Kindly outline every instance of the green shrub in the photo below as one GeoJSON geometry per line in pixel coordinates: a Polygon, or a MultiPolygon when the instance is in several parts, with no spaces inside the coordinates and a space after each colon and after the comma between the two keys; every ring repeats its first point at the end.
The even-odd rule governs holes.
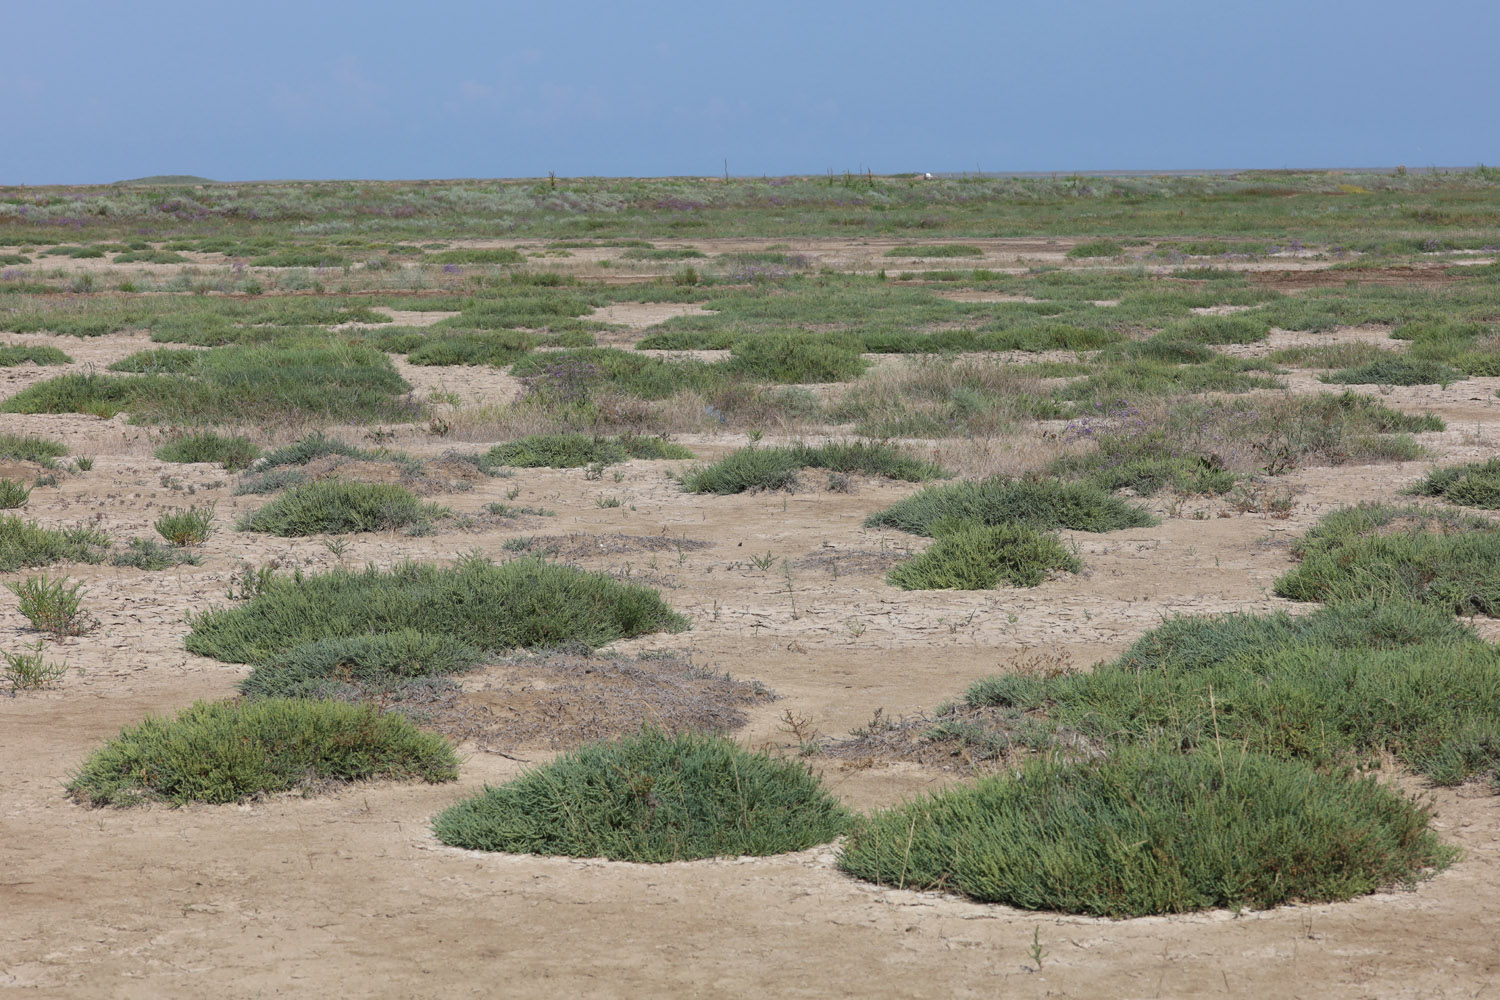
{"type": "Polygon", "coordinates": [[[36,629],[57,637],[82,635],[97,627],[99,622],[81,608],[81,583],[69,581],[68,577],[49,578],[45,573],[25,580],[8,582],[5,586],[18,596],[18,610],[36,629]]]}
{"type": "Polygon", "coordinates": [[[73,359],[60,349],[50,346],[17,344],[15,345],[0,345],[0,367],[8,367],[17,366],[27,362],[40,366],[72,363],[73,359]]]}
{"type": "Polygon", "coordinates": [[[971,244],[953,244],[903,245],[894,247],[886,251],[885,257],[912,258],[942,258],[975,257],[983,256],[984,252],[982,247],[971,244]]]}
{"type": "Polygon", "coordinates": [[[204,543],[211,534],[216,504],[212,502],[203,508],[191,507],[186,510],[173,511],[162,514],[154,523],[154,527],[161,536],[172,545],[182,547],[204,543]]]}
{"type": "Polygon", "coordinates": [[[301,471],[293,468],[279,467],[263,473],[243,476],[234,491],[234,495],[262,495],[278,492],[293,486],[299,485],[308,481],[307,475],[301,471]]]}
{"type": "Polygon", "coordinates": [[[1383,357],[1355,367],[1343,369],[1321,377],[1322,382],[1340,384],[1375,384],[1408,386],[1434,384],[1446,385],[1464,378],[1464,373],[1442,362],[1389,354],[1383,357]]]}
{"type": "Polygon", "coordinates": [[[189,651],[229,662],[260,663],[313,640],[386,633],[408,629],[449,637],[486,652],[577,643],[592,647],[661,631],[683,631],[689,622],[671,610],[656,591],[642,586],[621,583],[608,576],[534,559],[518,559],[497,565],[472,557],[449,569],[408,563],[391,570],[335,571],[311,577],[269,578],[257,596],[239,608],[212,610],[194,618],[186,643],[189,651]]]}
{"type": "Polygon", "coordinates": [[[271,469],[288,466],[301,466],[328,455],[336,455],[362,460],[376,460],[387,457],[387,453],[360,448],[327,436],[319,430],[291,444],[266,453],[250,467],[252,472],[264,472],[271,469]]]}
{"type": "Polygon", "coordinates": [[[1147,511],[1088,483],[1066,483],[1053,480],[1014,480],[996,476],[989,479],[931,486],[865,519],[868,527],[893,527],[913,534],[930,535],[933,523],[949,518],[991,526],[1009,523],[1024,523],[1043,530],[1067,529],[1100,532],[1155,525],[1158,521],[1147,511]]]}
{"type": "Polygon", "coordinates": [[[725,366],[730,371],[777,383],[820,383],[844,381],[859,377],[869,365],[860,352],[864,349],[859,339],[848,334],[766,333],[744,338],[734,342],[731,348],[732,356],[725,366]]]}
{"type": "Polygon", "coordinates": [[[1455,504],[1483,509],[1500,509],[1500,457],[1483,462],[1434,469],[1425,480],[1409,491],[1417,495],[1440,496],[1455,504]]]}
{"type": "Polygon", "coordinates": [[[506,784],[493,787],[444,811],[434,819],[434,833],[445,844],[471,849],[661,863],[719,856],[766,855],[801,850],[833,840],[849,826],[848,814],[801,762],[785,761],[750,752],[721,737],[686,733],[674,736],[650,729],[622,740],[583,747],[506,784]]]}
{"type": "Polygon", "coordinates": [[[22,481],[5,478],[0,478],[0,509],[14,509],[22,507],[28,502],[32,489],[22,481]]]}
{"type": "Polygon", "coordinates": [[[975,899],[1023,908],[1116,917],[1185,912],[1215,907],[1264,909],[1292,901],[1336,901],[1415,881],[1428,869],[1444,867],[1456,857],[1428,828],[1430,813],[1372,779],[1352,780],[1317,773],[1306,765],[1235,752],[1227,759],[1205,751],[1187,755],[1136,751],[1089,763],[1031,762],[1018,777],[991,777],[877,813],[855,830],[840,852],[838,866],[861,879],[898,887],[958,891],[975,899]]]}
{"type": "Polygon", "coordinates": [[[34,646],[28,648],[26,652],[0,652],[0,657],[4,662],[0,666],[0,679],[9,685],[12,692],[24,690],[38,690],[49,687],[66,674],[66,664],[50,662],[45,659],[43,643],[39,640],[34,646]]]}
{"type": "Polygon", "coordinates": [[[155,449],[155,457],[163,461],[177,463],[220,463],[226,471],[236,472],[246,468],[259,456],[260,450],[253,442],[242,436],[224,436],[211,432],[204,432],[178,436],[155,449]]]}
{"type": "Polygon", "coordinates": [[[468,669],[484,659],[483,653],[449,635],[425,633],[410,628],[386,633],[318,639],[303,643],[260,664],[240,685],[241,692],[251,697],[332,697],[339,693],[339,688],[355,682],[385,682],[396,679],[446,674],[468,669]]]}
{"type": "Polygon", "coordinates": [[[1171,324],[1165,328],[1159,336],[1165,339],[1177,340],[1202,345],[1249,344],[1263,341],[1268,338],[1271,327],[1269,320],[1251,315],[1232,314],[1220,316],[1197,316],[1171,324]]]}
{"type": "Polygon", "coordinates": [[[1460,614],[1481,614],[1500,617],[1500,527],[1482,519],[1429,508],[1363,504],[1326,515],[1293,550],[1302,563],[1275,581],[1275,594],[1295,600],[1332,602],[1372,595],[1430,603],[1460,614]]]}
{"type": "Polygon", "coordinates": [[[33,462],[45,468],[54,468],[56,464],[55,459],[68,454],[68,448],[60,441],[34,436],[22,436],[0,433],[0,459],[33,462]]]}
{"type": "Polygon", "coordinates": [[[77,801],[96,806],[126,806],[149,801],[225,803],[241,801],[260,795],[295,790],[314,791],[322,782],[376,779],[419,780],[431,783],[456,780],[458,763],[452,747],[442,737],[418,731],[407,719],[371,708],[328,701],[269,699],[245,702],[198,702],[170,720],[154,716],[124,731],[89,757],[67,787],[77,801]]]}
{"type": "Polygon", "coordinates": [[[1082,569],[1082,562],[1065,548],[1055,536],[1021,523],[1006,523],[990,526],[965,521],[945,520],[930,525],[935,541],[925,552],[894,567],[887,576],[887,583],[908,590],[952,589],[965,590],[988,590],[1003,582],[1018,587],[1035,587],[1056,571],[1076,573],[1082,569]]]}
{"type": "Polygon", "coordinates": [[[243,519],[239,529],[290,537],[329,533],[384,531],[403,528],[419,530],[433,519],[447,513],[446,509],[434,504],[424,504],[407,488],[392,484],[326,479],[295,486],[243,519]]]}
{"type": "Polygon", "coordinates": [[[539,342],[535,336],[517,331],[496,331],[492,332],[457,334],[450,336],[428,336],[407,352],[407,359],[410,364],[425,366],[461,365],[489,365],[499,367],[509,365],[532,349],[539,342]]]}
{"type": "Polygon", "coordinates": [[[1067,251],[1066,256],[1070,258],[1086,258],[1115,257],[1122,256],[1125,252],[1124,246],[1115,240],[1101,239],[1080,243],[1067,251]]]}
{"type": "Polygon", "coordinates": [[[692,459],[693,453],[684,447],[653,436],[627,434],[617,437],[594,436],[577,433],[561,433],[528,436],[493,447],[479,459],[481,469],[502,466],[525,467],[575,468],[598,463],[607,465],[634,459],[692,459]]]}
{"type": "Polygon", "coordinates": [[[199,565],[202,557],[174,546],[164,545],[155,539],[143,538],[132,538],[124,551],[114,553],[109,559],[110,565],[135,568],[145,571],[158,571],[181,565],[199,565]]]}
{"type": "Polygon", "coordinates": [[[41,566],[64,561],[98,563],[103,557],[102,550],[110,544],[108,538],[97,531],[83,527],[56,530],[43,528],[35,521],[24,521],[17,515],[0,515],[0,572],[10,572],[23,567],[41,566]]]}
{"type": "Polygon", "coordinates": [[[817,468],[844,474],[856,472],[912,482],[943,476],[946,471],[936,464],[919,460],[889,443],[845,442],[812,446],[801,444],[783,447],[763,448],[752,446],[738,450],[710,465],[691,469],[680,477],[683,490],[693,493],[735,494],[752,490],[795,490],[799,484],[798,472],[805,468],[817,468]]]}

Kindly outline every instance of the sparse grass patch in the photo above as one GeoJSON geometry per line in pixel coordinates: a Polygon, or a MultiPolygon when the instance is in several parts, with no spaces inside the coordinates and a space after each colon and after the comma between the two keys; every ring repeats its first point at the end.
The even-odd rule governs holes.
{"type": "Polygon", "coordinates": [[[67,454],[69,450],[62,442],[37,436],[23,436],[0,433],[0,459],[6,459],[32,462],[49,469],[56,466],[56,459],[67,454]]]}
{"type": "Polygon", "coordinates": [[[1352,781],[1319,773],[1304,764],[1236,752],[1229,761],[1203,751],[1191,754],[1135,751],[1088,763],[1030,762],[1017,777],[989,777],[877,813],[855,829],[839,855],[838,866],[857,877],[903,888],[940,888],[1023,908],[1117,917],[1193,911],[1212,907],[1269,908],[1289,901],[1338,901],[1418,879],[1428,869],[1445,866],[1456,857],[1428,828],[1430,813],[1371,779],[1352,781]]]}
{"type": "Polygon", "coordinates": [[[1410,490],[1414,495],[1439,496],[1458,505],[1492,510],[1500,509],[1500,457],[1483,462],[1433,469],[1424,481],[1410,490]]]}
{"type": "Polygon", "coordinates": [[[4,662],[0,666],[0,679],[6,682],[13,693],[22,690],[38,690],[50,687],[66,674],[66,664],[46,660],[43,643],[39,641],[24,652],[0,652],[4,662]]]}
{"type": "Polygon", "coordinates": [[[303,643],[260,663],[240,685],[241,692],[255,698],[276,697],[318,698],[343,696],[351,686],[363,691],[390,687],[404,679],[448,674],[468,669],[483,660],[485,654],[450,635],[406,628],[384,633],[324,638],[303,643]]]}
{"type": "Polygon", "coordinates": [[[1384,356],[1354,367],[1347,368],[1319,377],[1322,382],[1340,384],[1373,384],[1406,386],[1436,384],[1444,386],[1466,377],[1464,373],[1442,362],[1417,358],[1386,352],[1384,356]]]}
{"type": "Polygon", "coordinates": [[[269,699],[237,702],[198,702],[171,720],[154,716],[124,731],[89,757],[67,787],[77,801],[94,806],[125,806],[152,801],[230,803],[272,793],[299,790],[309,794],[323,783],[378,779],[436,782],[456,780],[458,761],[450,744],[440,737],[420,732],[406,719],[371,708],[330,701],[269,699]]]}
{"type": "Polygon", "coordinates": [[[693,493],[735,494],[753,490],[795,490],[799,484],[798,473],[805,468],[825,469],[835,473],[862,473],[911,482],[923,481],[944,475],[945,471],[938,465],[917,459],[898,447],[885,442],[845,442],[812,446],[800,444],[783,447],[762,448],[753,446],[736,451],[714,463],[687,471],[679,478],[684,490],[693,493]]]}
{"type": "Polygon", "coordinates": [[[845,334],[767,333],[736,340],[731,347],[732,356],[725,366],[729,371],[777,383],[820,383],[844,381],[858,377],[869,365],[861,355],[862,345],[858,339],[845,334]]]}
{"type": "Polygon", "coordinates": [[[519,264],[525,262],[525,256],[517,251],[505,248],[483,249],[471,248],[447,250],[428,255],[425,260],[432,263],[443,264],[519,264]]]}
{"type": "Polygon", "coordinates": [[[1293,549],[1301,564],[1275,581],[1277,595],[1301,601],[1338,601],[1373,595],[1435,604],[1459,614],[1500,615],[1500,526],[1481,518],[1448,510],[1381,504],[1362,504],[1328,513],[1293,549]]]}
{"type": "Polygon", "coordinates": [[[434,831],[443,843],[470,849],[660,863],[718,856],[767,855],[805,849],[832,840],[848,828],[850,816],[802,763],[752,753],[723,738],[687,733],[672,736],[649,728],[623,740],[583,747],[504,785],[491,788],[444,811],[434,821],[434,831]]]}
{"type": "Polygon", "coordinates": [[[402,529],[419,530],[433,519],[449,512],[436,504],[424,504],[407,488],[393,484],[327,479],[296,485],[243,519],[239,526],[240,530],[261,532],[286,537],[294,537],[325,533],[369,532],[402,529]]]}
{"type": "Polygon", "coordinates": [[[130,567],[146,571],[158,571],[181,565],[199,565],[202,561],[200,556],[173,545],[164,545],[155,539],[147,538],[132,538],[125,550],[116,552],[110,556],[109,563],[114,566],[130,567]]]}
{"type": "Polygon", "coordinates": [[[216,503],[211,503],[202,508],[196,507],[164,513],[153,523],[156,530],[170,544],[179,547],[202,544],[211,535],[216,503]]]}
{"type": "Polygon", "coordinates": [[[490,468],[500,466],[567,468],[580,467],[597,463],[608,465],[632,459],[690,459],[694,457],[690,450],[661,438],[643,435],[623,435],[616,437],[594,436],[576,433],[530,436],[495,446],[481,457],[480,468],[490,468]]]}
{"type": "Polygon", "coordinates": [[[237,472],[250,466],[260,454],[260,448],[244,436],[222,436],[214,432],[188,433],[160,445],[155,451],[155,457],[163,461],[178,463],[199,463],[218,462],[228,472],[237,472]]]}
{"type": "Polygon", "coordinates": [[[65,561],[96,563],[102,561],[104,549],[109,545],[108,537],[83,526],[59,530],[43,528],[35,521],[24,521],[17,515],[0,515],[0,572],[10,572],[23,567],[42,566],[65,561]]]}
{"type": "Polygon", "coordinates": [[[25,506],[30,497],[32,490],[25,482],[6,478],[0,478],[0,509],[15,509],[25,506]]]}
{"type": "Polygon", "coordinates": [[[1080,243],[1067,251],[1066,257],[1077,259],[1117,257],[1124,255],[1125,247],[1117,241],[1108,239],[1101,239],[1080,243]]]}
{"type": "Polygon", "coordinates": [[[888,584],[907,590],[954,589],[961,590],[989,590],[1003,582],[1018,587],[1036,587],[1055,572],[1078,573],[1083,563],[1062,545],[1056,536],[1022,523],[1004,523],[991,526],[965,521],[941,520],[929,526],[935,541],[925,552],[894,567],[886,577],[888,584]]]}
{"type": "Polygon", "coordinates": [[[922,245],[912,244],[897,246],[886,251],[885,256],[896,258],[945,258],[978,257],[983,256],[983,248],[974,244],[953,243],[951,244],[932,244],[922,245]]]}
{"type": "Polygon", "coordinates": [[[258,595],[241,607],[212,610],[194,618],[186,643],[189,651],[229,662],[260,663],[309,641],[412,629],[447,636],[487,652],[578,643],[591,647],[660,631],[682,631],[688,621],[672,611],[653,589],[618,582],[607,576],[533,559],[518,559],[497,565],[472,557],[451,568],[406,564],[385,572],[372,568],[358,573],[341,569],[315,576],[270,578],[258,595]]]}
{"type": "Polygon", "coordinates": [[[64,364],[72,363],[73,359],[60,349],[46,345],[11,344],[13,345],[0,345],[0,367],[12,367],[27,363],[31,363],[40,366],[64,364]]]}
{"type": "Polygon", "coordinates": [[[72,582],[65,576],[50,578],[45,573],[25,580],[8,582],[5,586],[18,597],[18,610],[36,629],[56,637],[84,635],[98,626],[98,621],[82,609],[81,582],[72,582]]]}
{"type": "Polygon", "coordinates": [[[1053,480],[1014,480],[1002,476],[978,481],[966,481],[929,487],[865,519],[868,527],[892,527],[917,535],[931,535],[933,526],[945,518],[991,526],[1012,523],[1025,524],[1043,530],[1067,529],[1100,532],[1155,525],[1158,520],[1143,508],[1088,483],[1066,483],[1053,480]]]}

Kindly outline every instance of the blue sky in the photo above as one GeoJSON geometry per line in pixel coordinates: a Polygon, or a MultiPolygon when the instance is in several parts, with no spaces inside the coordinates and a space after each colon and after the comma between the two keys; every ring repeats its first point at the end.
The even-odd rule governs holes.
{"type": "Polygon", "coordinates": [[[820,2],[657,3],[285,2],[234,4],[53,0],[0,6],[6,53],[0,61],[0,184],[104,182],[151,174],[188,172],[218,179],[463,177],[702,174],[754,175],[853,170],[1011,171],[1392,165],[1457,166],[1500,162],[1500,106],[1495,87],[1500,1],[1438,0],[1431,2],[1081,0],[1032,3],[820,2]]]}

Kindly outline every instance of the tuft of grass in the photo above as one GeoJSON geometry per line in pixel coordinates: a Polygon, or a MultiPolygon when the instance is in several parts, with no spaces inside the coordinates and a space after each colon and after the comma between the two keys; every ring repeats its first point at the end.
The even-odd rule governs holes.
{"type": "Polygon", "coordinates": [[[1398,795],[1374,779],[1348,780],[1316,772],[1305,764],[1236,752],[1229,761],[1211,753],[1124,751],[1097,762],[1030,761],[1017,777],[991,777],[878,812],[856,828],[838,855],[838,866],[858,878],[896,887],[958,891],[974,899],[1024,908],[1116,917],[1185,912],[1213,907],[1266,908],[1293,901],[1336,901],[1415,881],[1429,870],[1446,866],[1457,856],[1429,829],[1430,811],[1398,795]]]}
{"type": "Polygon", "coordinates": [[[1483,462],[1437,468],[1430,472],[1424,481],[1408,491],[1417,495],[1441,497],[1458,505],[1491,510],[1500,509],[1500,457],[1483,462]]]}
{"type": "Polygon", "coordinates": [[[161,515],[154,523],[155,530],[167,541],[173,545],[179,547],[202,544],[211,535],[216,503],[212,502],[205,507],[201,508],[194,506],[187,509],[168,512],[161,515]]]}
{"type": "Polygon", "coordinates": [[[979,257],[984,255],[983,248],[973,244],[951,243],[949,244],[930,244],[924,245],[910,244],[893,247],[885,252],[885,256],[895,258],[946,258],[979,257]]]}
{"type": "Polygon", "coordinates": [[[385,633],[317,639],[300,644],[257,665],[251,675],[241,682],[240,691],[254,698],[279,697],[314,698],[339,696],[348,685],[387,686],[404,679],[453,673],[470,668],[484,660],[484,653],[452,636],[407,628],[385,633]]]}
{"type": "Polygon", "coordinates": [[[109,560],[110,565],[135,568],[145,571],[158,571],[181,565],[199,565],[202,557],[174,546],[164,545],[155,539],[145,538],[132,538],[124,551],[114,553],[109,560]]]}
{"type": "Polygon", "coordinates": [[[13,344],[15,345],[0,345],[0,367],[12,367],[27,363],[43,366],[72,363],[73,359],[60,349],[45,345],[13,344]]]}
{"type": "Polygon", "coordinates": [[[1198,345],[1252,344],[1268,339],[1271,326],[1270,321],[1253,315],[1232,314],[1220,316],[1196,316],[1168,325],[1158,336],[1166,340],[1180,341],[1198,345]]]}
{"type": "Polygon", "coordinates": [[[486,652],[577,643],[591,647],[657,632],[686,630],[688,621],[676,613],[651,588],[619,582],[608,576],[526,557],[496,565],[475,556],[449,569],[408,563],[384,572],[373,568],[358,572],[340,569],[313,577],[269,577],[251,600],[239,608],[215,609],[193,618],[186,645],[193,653],[235,663],[261,663],[313,640],[412,630],[447,636],[486,652]]]}
{"type": "Polygon", "coordinates": [[[428,262],[439,264],[519,264],[525,262],[525,256],[516,250],[501,248],[488,249],[470,248],[448,250],[430,254],[424,259],[428,262]]]}
{"type": "Polygon", "coordinates": [[[1118,257],[1124,255],[1125,249],[1123,245],[1115,240],[1104,239],[1082,242],[1067,251],[1066,256],[1075,259],[1118,257]]]}
{"type": "Polygon", "coordinates": [[[1090,483],[1067,483],[1054,480],[1018,480],[997,476],[989,479],[931,486],[865,519],[868,527],[892,527],[917,535],[931,535],[933,526],[945,518],[991,526],[1017,522],[1045,530],[1066,529],[1101,532],[1156,525],[1157,519],[1139,505],[1131,504],[1090,483]]]}
{"type": "Polygon", "coordinates": [[[840,382],[856,378],[866,370],[868,363],[862,356],[863,345],[859,339],[849,334],[763,333],[737,340],[731,346],[732,357],[723,367],[728,371],[776,383],[797,384],[840,382]]]}
{"type": "Polygon", "coordinates": [[[116,372],[142,374],[180,374],[194,372],[204,357],[204,351],[188,348],[153,348],[132,354],[108,366],[108,370],[116,372]]]}
{"type": "Polygon", "coordinates": [[[752,490],[795,490],[799,484],[798,472],[805,468],[817,468],[840,474],[861,473],[911,482],[928,480],[947,474],[941,466],[917,459],[895,446],[885,442],[845,442],[812,446],[801,444],[783,447],[761,448],[753,446],[738,450],[712,464],[690,470],[679,477],[683,490],[693,493],[735,494],[752,490]]]}
{"type": "Polygon", "coordinates": [[[15,509],[25,506],[30,497],[32,490],[24,481],[0,478],[0,509],[15,509]]]}
{"type": "Polygon", "coordinates": [[[447,509],[435,504],[424,504],[407,488],[393,484],[326,479],[294,486],[241,521],[238,529],[289,537],[296,537],[324,533],[368,532],[401,529],[420,530],[434,518],[446,515],[447,509]]]}
{"type": "Polygon", "coordinates": [[[181,805],[191,802],[232,803],[263,795],[300,789],[308,794],[324,783],[375,779],[418,780],[433,783],[456,780],[458,762],[452,746],[439,736],[421,732],[406,719],[371,708],[330,701],[269,699],[253,701],[196,703],[173,719],[149,717],[92,753],[66,788],[77,801],[94,806],[124,806],[160,801],[181,805]]]}
{"type": "Polygon", "coordinates": [[[330,438],[320,431],[309,435],[293,443],[266,453],[253,463],[249,470],[257,473],[288,466],[302,466],[324,456],[334,455],[363,460],[372,460],[388,457],[385,453],[357,447],[335,438],[330,438]]]}
{"type": "Polygon", "coordinates": [[[71,581],[65,576],[50,579],[45,573],[22,581],[7,582],[6,587],[18,596],[18,610],[36,629],[56,637],[84,635],[98,626],[97,620],[83,610],[80,593],[83,584],[71,581]]]}
{"type": "Polygon", "coordinates": [[[1408,357],[1387,352],[1386,356],[1378,358],[1357,366],[1343,369],[1320,377],[1321,382],[1339,384],[1373,384],[1407,386],[1435,384],[1445,386],[1466,377],[1464,373],[1440,361],[1408,357]]]}
{"type": "Polygon", "coordinates": [[[35,521],[23,521],[18,515],[0,515],[0,572],[10,572],[23,567],[42,566],[65,561],[96,563],[102,560],[104,550],[109,544],[109,539],[101,533],[82,526],[60,530],[43,528],[35,521]]]}
{"type": "Polygon", "coordinates": [[[498,466],[568,468],[599,464],[608,465],[632,459],[690,459],[694,457],[691,450],[658,437],[630,434],[612,437],[574,433],[533,435],[492,447],[480,460],[480,468],[493,468],[498,466]]]}
{"type": "Polygon", "coordinates": [[[685,733],[673,736],[649,729],[621,740],[582,747],[503,785],[491,788],[440,813],[433,822],[436,835],[444,844],[476,850],[604,858],[645,863],[662,863],[720,856],[767,855],[801,850],[833,840],[848,828],[850,817],[804,764],[753,753],[722,737],[685,733]]]}
{"type": "Polygon", "coordinates": [[[1500,618],[1500,527],[1485,519],[1446,510],[1375,503],[1346,508],[1328,514],[1292,549],[1301,564],[1275,581],[1275,594],[1295,600],[1333,602],[1371,595],[1430,603],[1459,614],[1481,614],[1500,618]]]}
{"type": "Polygon", "coordinates": [[[164,443],[155,450],[155,457],[159,460],[176,463],[199,463],[218,462],[228,472],[238,472],[250,466],[260,454],[260,449],[248,439],[242,436],[224,436],[211,432],[203,432],[184,435],[164,443]]]}
{"type": "Polygon", "coordinates": [[[1035,587],[1057,571],[1076,573],[1082,569],[1082,562],[1062,545],[1056,536],[1022,523],[1006,523],[990,526],[965,521],[941,520],[930,526],[935,542],[925,552],[894,567],[887,575],[887,583],[906,590],[954,589],[961,590],[989,590],[1003,582],[1018,587],[1035,587]]]}
{"type": "Polygon", "coordinates": [[[45,468],[55,468],[56,459],[68,454],[68,449],[62,442],[36,436],[22,436],[0,433],[0,459],[4,459],[33,462],[45,468]]]}
{"type": "Polygon", "coordinates": [[[0,679],[9,684],[11,691],[38,690],[52,686],[66,674],[66,664],[50,662],[45,659],[43,642],[39,641],[24,652],[0,652],[4,662],[0,667],[0,679]]]}

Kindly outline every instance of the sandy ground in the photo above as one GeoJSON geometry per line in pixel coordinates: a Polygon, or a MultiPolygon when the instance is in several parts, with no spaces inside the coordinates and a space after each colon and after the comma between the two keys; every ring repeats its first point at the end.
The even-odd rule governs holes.
{"type": "MultiPolygon", "coordinates": [[[[242,806],[92,810],[69,802],[61,786],[92,748],[143,716],[230,694],[246,671],[184,652],[187,615],[223,602],[231,575],[245,562],[316,571],[337,565],[452,559],[476,549],[502,559],[508,537],[580,533],[682,536],[710,543],[697,551],[612,551],[578,559],[581,565],[650,583],[694,622],[692,631],[619,644],[624,652],[669,648],[774,689],[781,700],[755,709],[740,736],[751,745],[788,746],[784,710],[831,737],[848,733],[881,709],[890,717],[928,709],[1033,650],[1062,654],[1083,665],[1111,655],[1170,614],[1297,607],[1269,595],[1272,581],[1290,565],[1286,545],[1331,508],[1359,500],[1394,497],[1431,463],[1303,469],[1280,480],[1296,497],[1288,519],[1234,512],[1224,501],[1156,502],[1161,527],[1072,537],[1087,570],[1031,590],[906,593],[883,584],[882,567],[924,541],[860,526],[864,516],[911,492],[912,486],[862,479],[853,493],[827,492],[812,472],[805,492],[713,498],[682,495],[669,476],[689,462],[631,462],[592,481],[580,470],[528,470],[433,498],[465,514],[497,501],[551,508],[557,516],[422,537],[356,535],[338,556],[320,539],[273,539],[232,531],[232,522],[264,498],[230,496],[234,479],[212,465],[168,465],[150,457],[157,435],[125,421],[69,416],[5,416],[4,431],[59,436],[96,465],[35,492],[26,514],[50,526],[92,522],[120,542],[149,534],[160,512],[217,499],[219,529],[202,548],[203,565],[150,573],[104,566],[70,566],[101,629],[49,648],[72,668],[58,689],[0,699],[0,993],[41,997],[998,997],[1485,997],[1500,986],[1500,799],[1482,789],[1406,789],[1435,802],[1437,829],[1466,852],[1461,862],[1417,888],[1336,904],[1122,921],[1061,917],[858,883],[835,870],[830,847],[787,856],[654,866],[479,854],[440,846],[429,832],[430,816],[472,790],[514,776],[525,763],[469,746],[457,786],[360,785],[320,798],[281,797],[242,806]],[[1046,953],[1040,969],[1028,954],[1035,931],[1046,953]],[[761,572],[751,560],[768,552],[775,565],[761,572]]],[[[1394,388],[1380,397],[1389,406],[1442,413],[1450,429],[1419,437],[1444,462],[1492,456],[1500,445],[1500,379],[1471,379],[1445,387],[1394,388]]],[[[858,809],[887,804],[955,780],[953,775],[910,765],[846,769],[817,763],[838,795],[858,809]]],[[[519,390],[513,379],[489,369],[397,366],[419,391],[499,403],[519,390]]],[[[60,338],[33,335],[5,340],[59,344],[81,367],[102,366],[146,345],[142,337],[60,338]]],[[[432,457],[457,446],[418,427],[401,430],[391,446],[432,457]]],[[[0,591],[0,647],[33,641],[10,595],[0,591]]],[[[745,443],[743,435],[678,437],[705,460],[745,443]]],[[[10,394],[59,368],[0,370],[0,391],[10,394]]],[[[1290,392],[1323,391],[1312,372],[1287,376],[1290,392]]],[[[661,321],[624,310],[610,320],[627,329],[661,321]]],[[[1377,340],[1375,329],[1339,334],[1377,340]]]]}

